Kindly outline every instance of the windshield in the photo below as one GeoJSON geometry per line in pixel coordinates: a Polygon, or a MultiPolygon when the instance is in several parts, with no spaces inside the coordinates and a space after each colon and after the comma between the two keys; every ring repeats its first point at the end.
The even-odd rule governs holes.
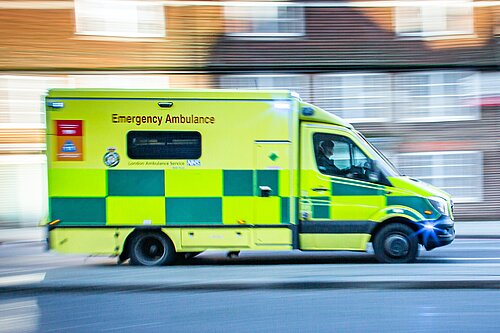
{"type": "Polygon", "coordinates": [[[383,171],[386,176],[390,176],[394,177],[397,176],[401,176],[401,174],[397,169],[390,161],[387,157],[384,156],[382,152],[381,152],[366,139],[360,132],[356,131],[354,131],[357,135],[360,138],[366,143],[372,154],[373,155],[378,157],[377,159],[379,168],[383,171]]]}

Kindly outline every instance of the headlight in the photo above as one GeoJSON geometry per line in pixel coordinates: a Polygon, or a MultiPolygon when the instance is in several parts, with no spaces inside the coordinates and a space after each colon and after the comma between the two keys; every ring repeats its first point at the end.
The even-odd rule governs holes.
{"type": "Polygon", "coordinates": [[[441,214],[447,216],[449,215],[448,207],[447,206],[447,201],[442,198],[438,197],[432,197],[428,198],[428,200],[435,209],[441,214]]]}

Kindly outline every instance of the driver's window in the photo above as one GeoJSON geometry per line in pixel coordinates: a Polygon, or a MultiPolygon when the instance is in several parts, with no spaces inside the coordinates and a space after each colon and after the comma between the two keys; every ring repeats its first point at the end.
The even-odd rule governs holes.
{"type": "Polygon", "coordinates": [[[333,154],[334,160],[333,158],[334,163],[338,168],[342,169],[351,168],[350,149],[349,144],[346,142],[338,140],[332,140],[333,144],[334,142],[333,154]]]}
{"type": "Polygon", "coordinates": [[[370,166],[370,159],[362,152],[360,148],[355,145],[352,140],[344,136],[324,133],[314,133],[313,138],[314,148],[318,170],[322,173],[327,175],[344,177],[368,181],[368,169],[370,166]]]}

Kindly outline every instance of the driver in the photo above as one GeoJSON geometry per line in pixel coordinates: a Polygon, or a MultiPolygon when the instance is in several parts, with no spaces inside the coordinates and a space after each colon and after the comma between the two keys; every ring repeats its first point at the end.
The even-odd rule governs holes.
{"type": "Polygon", "coordinates": [[[335,176],[346,175],[349,171],[340,169],[334,164],[333,155],[334,145],[333,141],[329,140],[319,142],[317,161],[319,170],[323,173],[330,175],[337,175],[335,176]]]}

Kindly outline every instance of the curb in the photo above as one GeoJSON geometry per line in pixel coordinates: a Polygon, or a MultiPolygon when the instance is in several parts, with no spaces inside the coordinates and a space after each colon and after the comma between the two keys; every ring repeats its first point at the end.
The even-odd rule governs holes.
{"type": "Polygon", "coordinates": [[[500,289],[500,279],[494,279],[492,280],[450,280],[428,281],[358,281],[354,282],[346,281],[316,281],[294,282],[224,283],[163,284],[147,285],[128,284],[120,285],[108,285],[110,284],[92,285],[77,284],[71,285],[59,285],[56,283],[49,283],[33,284],[22,286],[0,287],[0,294],[11,293],[45,293],[104,292],[180,292],[203,291],[230,291],[253,290],[314,290],[329,289],[333,290],[340,289],[366,289],[399,290],[404,289],[408,290],[425,289],[429,290],[440,289],[500,289]]]}
{"type": "Polygon", "coordinates": [[[32,240],[8,240],[4,241],[0,240],[0,246],[5,245],[9,245],[28,244],[46,244],[46,240],[34,239],[32,240]]]}

